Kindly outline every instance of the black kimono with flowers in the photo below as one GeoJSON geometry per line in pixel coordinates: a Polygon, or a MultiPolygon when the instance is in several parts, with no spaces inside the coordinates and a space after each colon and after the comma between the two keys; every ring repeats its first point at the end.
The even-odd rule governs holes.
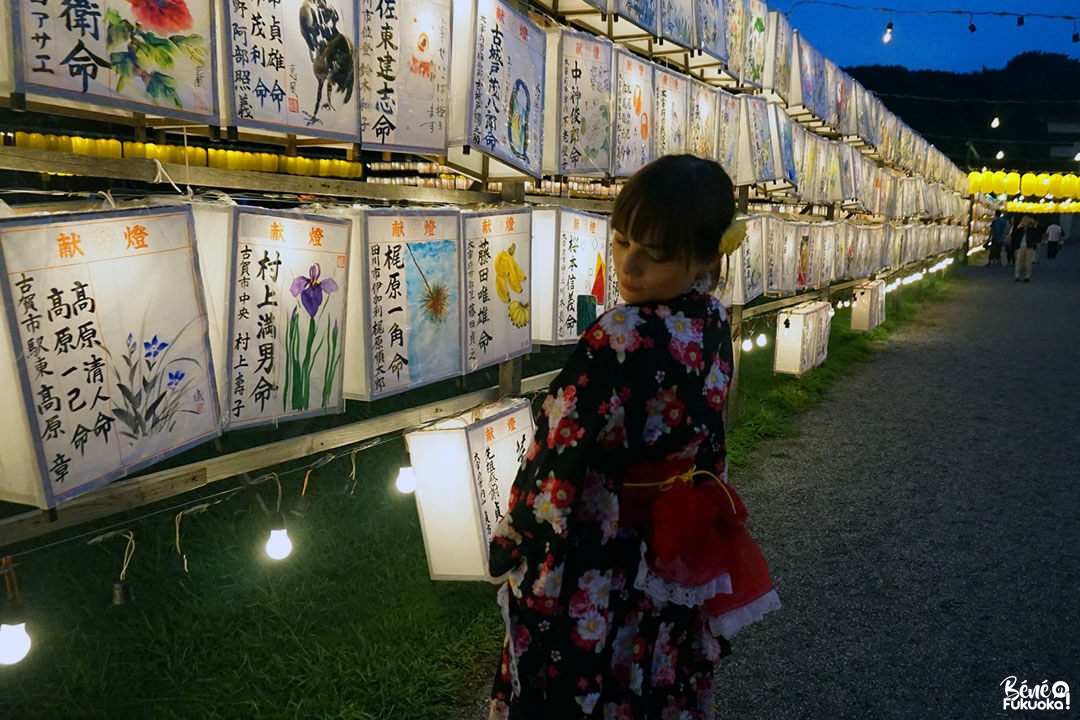
{"type": "Polygon", "coordinates": [[[721,415],[732,369],[730,329],[723,306],[710,294],[692,291],[668,301],[618,306],[606,312],[586,331],[563,370],[553,382],[538,418],[535,439],[513,486],[508,514],[497,528],[490,545],[490,571],[495,577],[510,573],[499,594],[508,631],[494,685],[491,712],[492,718],[575,718],[693,720],[712,718],[713,670],[725,644],[710,633],[700,608],[654,601],[635,585],[642,559],[642,536],[631,527],[620,527],[620,496],[627,467],[638,464],[691,459],[696,467],[725,477],[725,442],[721,415]]]}

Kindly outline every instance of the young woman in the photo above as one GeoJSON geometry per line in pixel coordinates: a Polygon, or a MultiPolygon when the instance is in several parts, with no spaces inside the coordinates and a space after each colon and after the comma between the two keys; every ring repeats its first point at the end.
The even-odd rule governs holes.
{"type": "Polygon", "coordinates": [[[713,718],[713,672],[733,632],[779,606],[763,557],[744,529],[745,509],[727,483],[722,412],[732,367],[731,333],[723,307],[711,294],[723,254],[732,252],[741,240],[733,227],[734,203],[732,181],[717,163],[684,155],[662,157],[633,175],[618,197],[612,213],[614,267],[624,303],[604,313],[586,331],[543,402],[533,443],[513,486],[509,512],[498,527],[490,545],[490,572],[508,578],[499,595],[508,630],[492,693],[491,718],[699,720],[713,718]]]}

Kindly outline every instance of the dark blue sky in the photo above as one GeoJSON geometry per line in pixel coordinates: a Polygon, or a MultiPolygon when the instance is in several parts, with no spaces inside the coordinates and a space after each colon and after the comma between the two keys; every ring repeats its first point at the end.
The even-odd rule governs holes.
{"type": "Polygon", "coordinates": [[[1026,16],[1024,26],[1018,28],[1016,16],[974,15],[975,33],[969,31],[969,11],[1007,12],[1011,13],[1034,12],[1047,15],[1080,17],[1080,0],[1041,0],[1037,2],[984,0],[836,0],[840,4],[867,9],[852,9],[803,0],[766,0],[769,8],[789,15],[792,26],[827,57],[841,66],[870,65],[900,65],[914,70],[927,69],[966,72],[1003,68],[1009,59],[1022,52],[1035,50],[1065,54],[1080,61],[1080,45],[1072,42],[1074,21],[1026,16]],[[891,14],[883,8],[892,9],[893,41],[885,45],[881,39],[891,14]],[[918,10],[964,11],[963,15],[943,14],[912,14],[918,10]]]}

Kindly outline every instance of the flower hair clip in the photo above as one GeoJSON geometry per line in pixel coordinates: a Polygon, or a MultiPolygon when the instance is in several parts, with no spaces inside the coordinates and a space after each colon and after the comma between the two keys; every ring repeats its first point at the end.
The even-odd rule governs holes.
{"type": "Polygon", "coordinates": [[[725,256],[733,254],[738,248],[746,237],[747,232],[745,220],[733,220],[722,235],[720,244],[718,249],[720,254],[725,256]]]}

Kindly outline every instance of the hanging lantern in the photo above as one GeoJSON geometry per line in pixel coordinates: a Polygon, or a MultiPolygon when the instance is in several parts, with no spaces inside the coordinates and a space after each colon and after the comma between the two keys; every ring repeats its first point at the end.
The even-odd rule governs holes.
{"type": "Polygon", "coordinates": [[[978,171],[971,171],[968,175],[968,192],[970,195],[974,195],[980,192],[980,188],[982,173],[978,171]]]}
{"type": "Polygon", "coordinates": [[[1003,171],[1000,170],[993,173],[993,181],[991,191],[995,194],[1000,195],[1006,193],[1006,182],[1007,174],[1003,171]]]}
{"type": "Polygon", "coordinates": [[[1078,195],[1078,187],[1077,176],[1071,173],[1069,173],[1062,176],[1061,191],[1062,197],[1069,198],[1076,198],[1080,199],[1078,195]]]}
{"type": "Polygon", "coordinates": [[[1056,198],[1062,196],[1063,176],[1057,172],[1049,176],[1048,185],[1048,193],[1056,198]]]}
{"type": "Polygon", "coordinates": [[[1036,183],[1034,193],[1037,197],[1045,197],[1049,190],[1049,174],[1045,173],[1041,173],[1036,176],[1036,183]]]}
{"type": "Polygon", "coordinates": [[[495,526],[508,509],[510,489],[533,432],[531,407],[528,400],[507,398],[406,434],[405,438],[416,479],[415,495],[430,575],[433,580],[487,580],[488,544],[495,526]]]}
{"type": "Polygon", "coordinates": [[[1024,173],[1021,178],[1020,187],[1021,195],[1028,196],[1034,195],[1037,182],[1036,177],[1034,173],[1024,173]]]}
{"type": "Polygon", "coordinates": [[[994,171],[985,170],[981,173],[980,186],[980,192],[987,194],[991,193],[993,190],[994,176],[994,171]]]}
{"type": "Polygon", "coordinates": [[[1006,174],[1005,183],[1005,191],[1008,195],[1013,196],[1018,194],[1021,186],[1021,175],[1017,172],[1010,172],[1006,174]]]}
{"type": "Polygon", "coordinates": [[[881,279],[863,281],[856,286],[853,292],[859,301],[851,310],[851,330],[869,332],[884,322],[886,318],[885,297],[885,281],[881,279]]]}

